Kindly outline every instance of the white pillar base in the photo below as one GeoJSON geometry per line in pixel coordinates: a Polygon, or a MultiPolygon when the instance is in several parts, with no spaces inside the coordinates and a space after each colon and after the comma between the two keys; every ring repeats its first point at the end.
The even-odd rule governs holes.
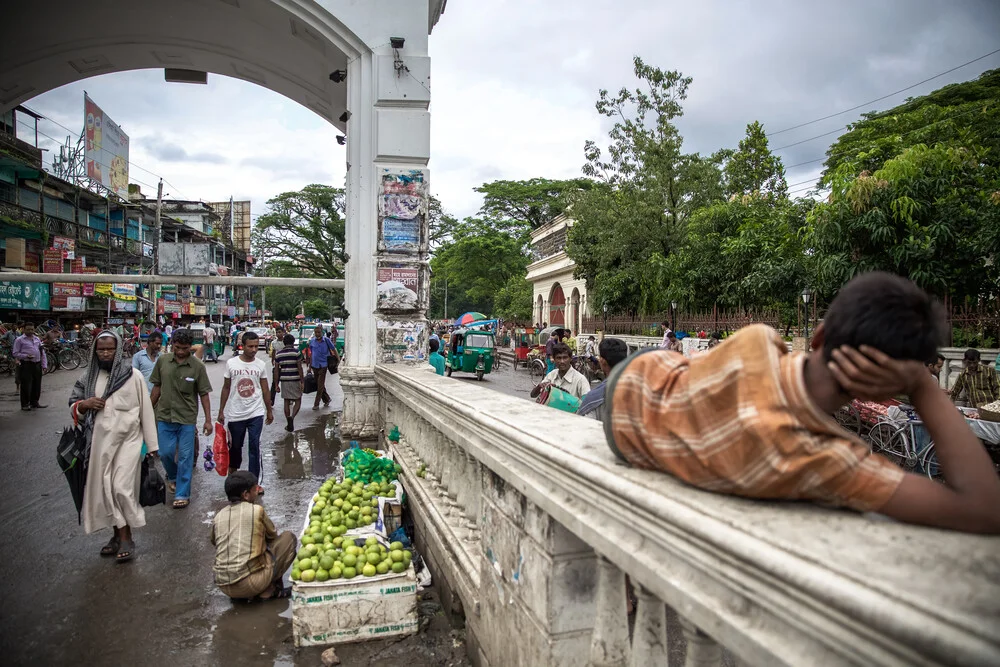
{"type": "Polygon", "coordinates": [[[367,367],[342,366],[339,371],[343,393],[343,409],[341,423],[341,437],[345,440],[353,439],[362,440],[377,439],[380,428],[378,389],[373,368],[367,367]]]}

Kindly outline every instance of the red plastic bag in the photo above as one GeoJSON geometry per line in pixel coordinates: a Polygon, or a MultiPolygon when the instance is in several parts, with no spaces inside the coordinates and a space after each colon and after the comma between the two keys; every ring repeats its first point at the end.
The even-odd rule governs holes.
{"type": "Polygon", "coordinates": [[[215,429],[213,451],[213,458],[215,462],[215,470],[221,476],[225,476],[228,474],[229,462],[229,449],[227,429],[221,423],[215,422],[215,429]]]}

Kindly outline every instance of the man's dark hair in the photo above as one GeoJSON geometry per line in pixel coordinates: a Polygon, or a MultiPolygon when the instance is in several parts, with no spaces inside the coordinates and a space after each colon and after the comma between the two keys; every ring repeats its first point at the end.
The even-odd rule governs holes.
{"type": "Polygon", "coordinates": [[[181,328],[173,331],[171,338],[172,344],[189,345],[193,344],[193,338],[191,332],[187,329],[181,328]]]}
{"type": "Polygon", "coordinates": [[[965,351],[964,356],[964,360],[968,362],[973,362],[978,363],[981,359],[981,355],[978,349],[970,348],[965,351]]]}
{"type": "Polygon", "coordinates": [[[260,339],[259,338],[258,334],[252,331],[248,331],[243,335],[242,340],[244,344],[250,341],[256,340],[260,339]]]}
{"type": "Polygon", "coordinates": [[[944,354],[938,353],[936,357],[936,361],[944,362],[945,360],[944,354]]]}
{"type": "Polygon", "coordinates": [[[609,338],[605,337],[599,345],[599,356],[606,361],[611,368],[613,368],[628,356],[628,347],[624,340],[616,338],[609,338]]]}
{"type": "Polygon", "coordinates": [[[567,344],[561,342],[554,345],[551,353],[552,359],[561,354],[566,354],[572,357],[572,352],[570,348],[567,344]]]}
{"type": "Polygon", "coordinates": [[[224,483],[224,489],[227,497],[230,502],[237,502],[241,500],[243,493],[251,490],[257,485],[258,481],[255,475],[246,470],[238,470],[229,474],[224,483]]]}
{"type": "Polygon", "coordinates": [[[295,342],[295,336],[290,333],[283,335],[282,341],[284,345],[293,345],[295,342]]]}
{"type": "Polygon", "coordinates": [[[439,345],[438,340],[432,338],[429,342],[429,349],[431,353],[435,353],[439,350],[439,345]]]}
{"type": "Polygon", "coordinates": [[[865,345],[875,348],[895,359],[920,361],[926,363],[935,359],[938,349],[944,338],[945,319],[940,304],[911,281],[899,276],[883,272],[870,272],[856,277],[841,288],[831,304],[823,320],[824,329],[823,356],[829,362],[833,350],[841,346],[859,347],[865,345]]]}

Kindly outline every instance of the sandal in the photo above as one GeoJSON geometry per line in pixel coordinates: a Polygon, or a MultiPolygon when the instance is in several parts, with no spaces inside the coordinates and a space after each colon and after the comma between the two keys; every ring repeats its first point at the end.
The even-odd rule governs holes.
{"type": "Polygon", "coordinates": [[[120,543],[117,537],[112,537],[108,543],[100,549],[100,555],[103,557],[115,556],[118,552],[120,543]]]}
{"type": "Polygon", "coordinates": [[[167,482],[166,480],[166,487],[171,493],[175,493],[176,491],[176,483],[177,482],[168,480],[167,482]]]}
{"type": "Polygon", "coordinates": [[[123,563],[133,560],[135,553],[135,545],[133,541],[129,540],[123,540],[121,543],[118,551],[116,555],[116,563],[123,563]]]}
{"type": "Polygon", "coordinates": [[[186,508],[189,504],[189,499],[176,499],[173,503],[173,509],[179,509],[186,508]]]}

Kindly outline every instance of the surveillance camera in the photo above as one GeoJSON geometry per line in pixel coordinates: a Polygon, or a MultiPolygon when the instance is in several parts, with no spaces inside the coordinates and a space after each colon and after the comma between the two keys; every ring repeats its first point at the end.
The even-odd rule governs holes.
{"type": "Polygon", "coordinates": [[[338,135],[336,138],[337,143],[342,146],[347,144],[346,143],[346,137],[342,135],[338,135]]]}
{"type": "Polygon", "coordinates": [[[340,122],[344,123],[348,122],[351,116],[351,112],[349,111],[345,111],[339,118],[340,122]]]}
{"type": "Polygon", "coordinates": [[[401,37],[391,37],[390,40],[391,47],[394,49],[402,49],[404,46],[405,39],[401,37]]]}
{"type": "Polygon", "coordinates": [[[347,70],[334,70],[329,76],[330,80],[336,83],[340,83],[346,80],[347,74],[347,70]]]}

